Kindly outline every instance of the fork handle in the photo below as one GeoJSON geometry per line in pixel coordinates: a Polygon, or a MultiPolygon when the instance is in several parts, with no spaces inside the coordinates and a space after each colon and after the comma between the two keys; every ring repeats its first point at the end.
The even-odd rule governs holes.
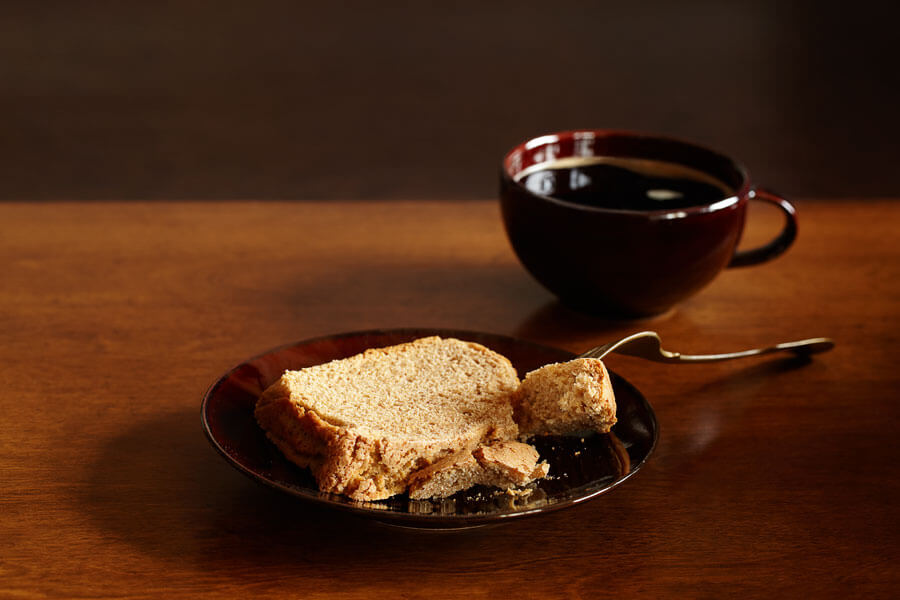
{"type": "MultiPolygon", "coordinates": [[[[770,354],[780,352],[791,352],[799,356],[806,356],[823,352],[830,350],[834,345],[833,341],[827,338],[813,338],[809,339],[782,343],[769,347],[729,353],[705,355],[692,355],[663,351],[659,356],[659,362],[676,362],[687,363],[714,362],[770,354]]],[[[644,358],[654,359],[643,355],[639,355],[644,358]]]]}
{"type": "Polygon", "coordinates": [[[834,347],[834,343],[831,339],[822,337],[782,343],[773,346],[729,353],[701,355],[691,355],[668,351],[662,348],[659,337],[654,331],[644,331],[592,349],[580,355],[579,358],[602,358],[611,353],[623,354],[663,363],[698,363],[722,361],[769,354],[779,352],[791,352],[797,355],[806,356],[827,351],[834,347]]]}

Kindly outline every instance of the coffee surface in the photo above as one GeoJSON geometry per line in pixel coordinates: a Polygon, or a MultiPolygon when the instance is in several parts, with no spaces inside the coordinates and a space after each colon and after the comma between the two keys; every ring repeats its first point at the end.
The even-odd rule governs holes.
{"type": "Polygon", "coordinates": [[[637,159],[594,157],[583,159],[566,159],[523,172],[516,178],[530,191],[570,202],[599,208],[648,211],[674,209],[708,205],[734,195],[734,191],[710,175],[675,163],[637,159]]]}

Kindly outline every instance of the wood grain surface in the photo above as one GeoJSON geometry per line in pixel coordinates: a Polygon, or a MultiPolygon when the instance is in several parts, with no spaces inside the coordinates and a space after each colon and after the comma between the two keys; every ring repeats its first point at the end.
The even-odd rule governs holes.
{"type": "MultiPolygon", "coordinates": [[[[898,362],[900,293],[899,202],[798,202],[801,228],[797,243],[786,255],[767,265],[724,272],[711,286],[667,315],[644,321],[618,322],[580,315],[561,306],[522,270],[507,244],[494,201],[444,202],[7,203],[0,205],[0,385],[0,412],[0,598],[301,598],[685,597],[896,597],[900,592],[898,506],[900,487],[900,371],[898,362]],[[497,527],[446,534],[399,530],[311,506],[261,487],[226,465],[200,433],[199,404],[206,387],[230,366],[272,347],[308,337],[353,330],[408,326],[451,327],[507,334],[576,351],[636,330],[655,329],[670,349],[696,353],[728,351],[811,336],[832,336],[838,347],[810,361],[762,359],[702,366],[667,366],[614,356],[607,364],[640,388],[658,412],[662,435],[655,454],[641,473],[608,495],[570,509],[497,527]]],[[[761,209],[751,213],[747,243],[767,238],[778,227],[778,215],[761,209]]]]}

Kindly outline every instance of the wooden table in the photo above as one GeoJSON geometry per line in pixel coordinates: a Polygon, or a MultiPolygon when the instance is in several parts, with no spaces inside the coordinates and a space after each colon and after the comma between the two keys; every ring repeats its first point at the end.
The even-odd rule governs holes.
{"type": "MultiPolygon", "coordinates": [[[[712,285],[668,315],[640,322],[607,321],[570,312],[524,273],[507,244],[494,201],[450,202],[10,203],[0,205],[0,341],[0,410],[0,598],[412,597],[449,598],[526,597],[896,597],[900,590],[897,501],[900,490],[900,367],[898,363],[900,290],[899,203],[893,200],[798,202],[802,229],[796,246],[773,264],[724,272],[712,285]],[[607,364],[639,387],[655,407],[661,426],[661,441],[645,470],[608,495],[570,509],[497,527],[454,533],[421,533],[390,528],[302,503],[257,485],[220,460],[200,431],[198,407],[206,387],[232,365],[276,345],[331,332],[408,326],[430,326],[492,331],[578,351],[640,328],[659,331],[668,348],[689,352],[726,351],[811,336],[833,336],[838,347],[806,364],[791,360],[763,359],[706,366],[663,366],[615,356],[607,364]]],[[[763,239],[777,226],[776,216],[762,210],[753,213],[747,238],[763,239]]]]}

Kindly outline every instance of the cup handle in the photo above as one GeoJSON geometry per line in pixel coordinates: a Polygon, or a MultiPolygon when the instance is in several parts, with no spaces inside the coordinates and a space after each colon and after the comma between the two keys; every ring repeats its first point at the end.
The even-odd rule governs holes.
{"type": "Polygon", "coordinates": [[[795,240],[797,233],[797,227],[796,210],[790,202],[776,194],[761,188],[751,190],[749,200],[761,200],[773,204],[782,210],[785,216],[785,224],[778,236],[768,243],[757,248],[735,252],[727,267],[739,267],[759,264],[770,260],[784,253],[795,240]]]}

